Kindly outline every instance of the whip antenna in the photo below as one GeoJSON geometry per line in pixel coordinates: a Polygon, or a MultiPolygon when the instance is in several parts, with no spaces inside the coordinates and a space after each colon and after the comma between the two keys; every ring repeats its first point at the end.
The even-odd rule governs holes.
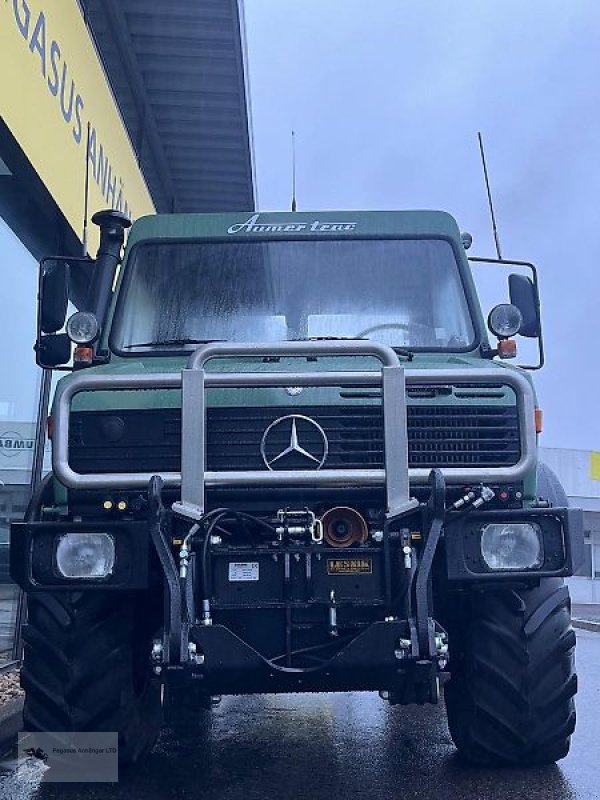
{"type": "Polygon", "coordinates": [[[82,238],[83,256],[87,257],[88,233],[89,196],[89,166],[91,127],[89,120],[87,126],[86,155],[85,181],[84,188],[84,208],[83,229],[82,238]]]}
{"type": "Polygon", "coordinates": [[[488,201],[493,233],[498,260],[502,259],[500,243],[496,221],[490,185],[482,137],[481,131],[477,133],[485,183],[488,201]]]}
{"type": "Polygon", "coordinates": [[[292,194],[291,211],[295,213],[297,209],[296,190],[296,159],[295,136],[295,132],[294,130],[291,131],[292,147],[292,194]]]}

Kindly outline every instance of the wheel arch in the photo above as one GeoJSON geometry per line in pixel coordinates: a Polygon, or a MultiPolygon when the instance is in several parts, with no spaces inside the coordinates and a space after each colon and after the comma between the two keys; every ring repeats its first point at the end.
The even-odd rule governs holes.
{"type": "Polygon", "coordinates": [[[554,471],[545,462],[539,461],[537,467],[537,494],[539,498],[549,501],[553,506],[566,508],[570,506],[569,500],[565,490],[560,480],[554,471]]]}

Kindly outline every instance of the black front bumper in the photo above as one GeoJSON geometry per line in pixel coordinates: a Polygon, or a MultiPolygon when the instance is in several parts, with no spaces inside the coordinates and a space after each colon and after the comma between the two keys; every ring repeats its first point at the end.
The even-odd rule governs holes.
{"type": "Polygon", "coordinates": [[[420,508],[422,544],[414,577],[414,603],[407,619],[400,611],[386,611],[386,621],[374,621],[356,635],[340,643],[333,656],[313,667],[284,666],[278,659],[269,660],[223,624],[203,624],[185,618],[181,579],[171,552],[171,536],[167,514],[160,499],[160,486],[155,484],[149,494],[152,501],[148,522],[118,521],[99,523],[34,522],[11,525],[11,576],[26,591],[145,590],[153,583],[164,596],[163,634],[159,660],[154,662],[154,671],[169,684],[191,680],[204,699],[216,694],[321,691],[387,690],[392,703],[437,702],[440,682],[446,675],[440,662],[439,638],[431,604],[431,585],[434,556],[445,552],[447,588],[475,585],[492,588],[504,582],[524,584],[537,582],[540,578],[571,575],[579,560],[583,539],[582,511],[569,509],[547,508],[458,512],[445,512],[445,490],[441,473],[433,474],[430,502],[420,508]],[[481,557],[481,529],[487,522],[536,522],[544,538],[544,562],[539,569],[520,572],[494,572],[486,568],[481,557]],[[101,580],[68,580],[57,573],[54,555],[57,538],[66,532],[109,532],[115,540],[116,557],[114,573],[101,580]]]}
{"type": "Polygon", "coordinates": [[[234,694],[278,692],[386,690],[406,698],[403,702],[424,702],[431,699],[431,683],[437,674],[434,662],[407,657],[398,648],[399,639],[410,639],[409,624],[403,621],[375,622],[354,638],[325,663],[313,668],[295,668],[276,665],[262,656],[227,628],[220,625],[195,625],[190,630],[190,639],[203,654],[205,660],[195,676],[206,694],[234,694]]]}
{"type": "MultiPolygon", "coordinates": [[[[451,513],[446,516],[442,537],[444,546],[448,580],[452,583],[471,583],[492,584],[500,582],[531,581],[544,577],[569,577],[578,568],[583,556],[583,515],[581,509],[549,508],[545,509],[522,509],[457,513],[451,513]],[[481,559],[480,538],[483,525],[490,522],[505,522],[534,521],[540,526],[544,537],[544,562],[538,570],[498,572],[488,569],[481,559]]],[[[148,523],[141,521],[108,521],[100,523],[46,522],[12,523],[10,530],[10,576],[26,592],[40,591],[100,589],[115,590],[146,589],[149,584],[149,565],[153,551],[148,523]],[[74,580],[63,578],[57,573],[54,562],[54,544],[58,536],[69,532],[107,532],[113,536],[116,544],[115,572],[104,580],[74,580]]],[[[332,555],[339,555],[339,551],[332,551],[332,555]]]]}

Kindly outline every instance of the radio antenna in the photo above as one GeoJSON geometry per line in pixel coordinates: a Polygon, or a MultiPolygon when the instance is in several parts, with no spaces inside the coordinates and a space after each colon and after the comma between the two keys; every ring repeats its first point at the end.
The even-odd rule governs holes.
{"type": "Polygon", "coordinates": [[[83,229],[82,242],[83,256],[87,257],[88,233],[89,194],[89,174],[91,126],[90,122],[88,120],[87,127],[86,154],[85,181],[84,188],[84,208],[83,229]]]}
{"type": "Polygon", "coordinates": [[[292,151],[292,192],[291,211],[295,213],[297,209],[296,190],[296,159],[295,136],[295,132],[294,130],[291,131],[292,151]]]}
{"type": "Polygon", "coordinates": [[[481,132],[477,133],[483,170],[489,208],[496,251],[498,259],[502,259],[501,249],[498,231],[496,221],[493,203],[490,185],[487,167],[482,136],[481,132]]]}

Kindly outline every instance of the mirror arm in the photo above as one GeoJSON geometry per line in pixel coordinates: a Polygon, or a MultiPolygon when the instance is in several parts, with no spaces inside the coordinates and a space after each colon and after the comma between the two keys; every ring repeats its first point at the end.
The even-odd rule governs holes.
{"type": "MultiPolygon", "coordinates": [[[[535,293],[536,309],[540,322],[539,333],[536,338],[538,343],[538,364],[530,365],[518,364],[521,369],[532,371],[541,369],[544,365],[545,361],[545,357],[543,335],[541,321],[541,305],[539,292],[538,273],[536,266],[532,263],[527,261],[469,256],[468,261],[476,263],[484,263],[508,266],[516,266],[525,268],[531,270],[535,293]]],[[[491,358],[494,356],[482,353],[483,358],[491,358]]],[[[498,354],[495,351],[494,355],[498,354]]]]}
{"type": "Polygon", "coordinates": [[[490,346],[487,342],[481,342],[479,349],[481,357],[485,359],[493,359],[497,355],[498,351],[490,346]]]}

